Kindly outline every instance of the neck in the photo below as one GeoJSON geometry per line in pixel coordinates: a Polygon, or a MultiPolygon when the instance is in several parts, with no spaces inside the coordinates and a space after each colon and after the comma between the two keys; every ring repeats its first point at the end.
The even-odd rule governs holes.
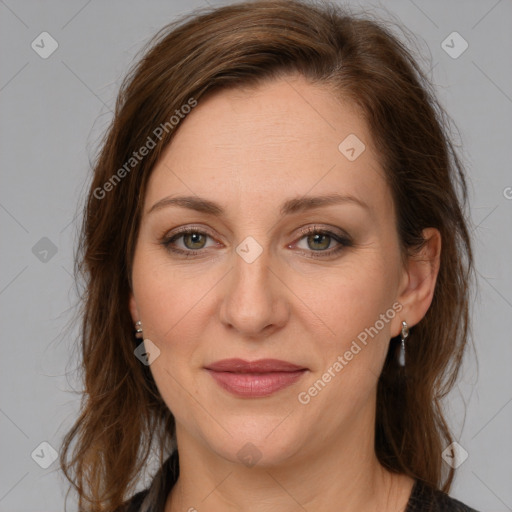
{"type": "Polygon", "coordinates": [[[168,497],[165,512],[181,512],[207,509],[212,512],[260,512],[310,510],[357,512],[361,511],[398,512],[405,510],[410,495],[414,480],[403,475],[392,474],[382,467],[375,455],[373,436],[354,429],[334,439],[324,439],[320,450],[299,453],[291,459],[274,466],[261,467],[257,465],[250,467],[230,461],[207,449],[177,424],[177,435],[180,458],[180,476],[168,497]]]}

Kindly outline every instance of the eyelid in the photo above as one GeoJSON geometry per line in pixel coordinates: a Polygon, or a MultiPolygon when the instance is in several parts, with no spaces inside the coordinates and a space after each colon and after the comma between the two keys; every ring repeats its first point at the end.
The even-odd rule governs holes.
{"type": "Polygon", "coordinates": [[[332,226],[328,225],[322,226],[323,225],[314,224],[314,225],[299,229],[299,235],[305,235],[318,232],[323,233],[331,233],[341,238],[351,239],[351,237],[344,231],[339,228],[332,226]]]}
{"type": "Polygon", "coordinates": [[[179,235],[198,232],[196,233],[207,235],[212,238],[222,238],[215,233],[210,228],[203,225],[189,225],[181,226],[170,231],[166,230],[160,238],[168,240],[179,235]]]}

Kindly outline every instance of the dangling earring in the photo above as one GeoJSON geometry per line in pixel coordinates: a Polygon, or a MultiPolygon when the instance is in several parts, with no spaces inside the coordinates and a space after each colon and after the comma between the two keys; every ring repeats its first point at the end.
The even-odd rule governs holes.
{"type": "Polygon", "coordinates": [[[135,337],[139,339],[143,338],[143,334],[142,325],[141,321],[137,321],[135,324],[135,337]]]}
{"type": "Polygon", "coordinates": [[[398,360],[398,364],[402,367],[406,366],[405,365],[405,341],[406,339],[409,335],[409,329],[406,322],[402,320],[401,339],[401,343],[399,351],[398,360]]]}

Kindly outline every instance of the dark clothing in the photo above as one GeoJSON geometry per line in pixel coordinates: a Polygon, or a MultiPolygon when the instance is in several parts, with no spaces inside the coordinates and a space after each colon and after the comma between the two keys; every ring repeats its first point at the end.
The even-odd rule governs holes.
{"type": "Polygon", "coordinates": [[[476,510],[438,490],[432,488],[417,479],[411,493],[405,512],[477,512],[476,510]]]}
{"type": "MultiPolygon", "coordinates": [[[[164,509],[167,497],[179,475],[179,464],[177,450],[168,459],[155,476],[149,488],[139,492],[132,497],[125,508],[118,512],[164,512],[164,509]]],[[[477,512],[477,511],[439,491],[430,487],[417,479],[414,485],[406,508],[404,512],[477,512]]]]}

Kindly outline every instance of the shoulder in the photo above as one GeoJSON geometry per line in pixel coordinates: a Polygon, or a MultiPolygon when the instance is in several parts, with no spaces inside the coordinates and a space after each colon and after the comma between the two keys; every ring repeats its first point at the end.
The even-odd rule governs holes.
{"type": "Polygon", "coordinates": [[[440,491],[429,486],[423,482],[417,480],[414,486],[405,512],[478,512],[478,511],[440,491]]]}

